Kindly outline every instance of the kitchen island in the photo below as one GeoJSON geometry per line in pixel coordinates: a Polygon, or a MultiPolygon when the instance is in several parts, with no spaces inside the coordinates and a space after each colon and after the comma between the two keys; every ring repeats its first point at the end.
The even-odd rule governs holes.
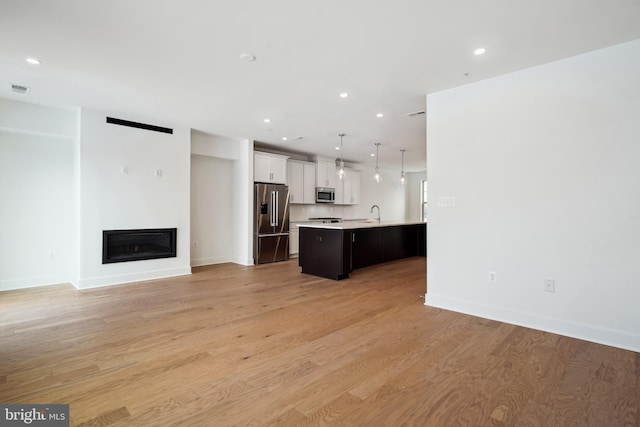
{"type": "Polygon", "coordinates": [[[415,256],[426,256],[426,223],[420,222],[367,220],[369,221],[347,221],[339,223],[323,224],[299,224],[299,264],[303,273],[337,280],[346,279],[353,270],[393,260],[415,256]]]}

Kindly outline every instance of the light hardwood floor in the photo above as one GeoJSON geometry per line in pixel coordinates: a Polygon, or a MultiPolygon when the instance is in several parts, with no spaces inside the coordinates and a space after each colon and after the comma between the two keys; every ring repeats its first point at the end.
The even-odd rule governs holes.
{"type": "Polygon", "coordinates": [[[295,261],[250,267],[228,264],[197,268],[191,276],[82,291],[64,285],[0,293],[0,403],[70,403],[71,425],[206,426],[334,425],[339,426],[639,426],[640,354],[424,306],[425,259],[417,257],[355,271],[349,279],[339,282],[302,275],[295,261]]]}

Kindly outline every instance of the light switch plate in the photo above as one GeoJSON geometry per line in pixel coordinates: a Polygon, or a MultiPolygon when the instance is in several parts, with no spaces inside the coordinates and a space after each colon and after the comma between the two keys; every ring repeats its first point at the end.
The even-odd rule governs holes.
{"type": "Polygon", "coordinates": [[[453,196],[442,196],[437,198],[437,206],[440,207],[455,207],[455,197],[453,196]]]}

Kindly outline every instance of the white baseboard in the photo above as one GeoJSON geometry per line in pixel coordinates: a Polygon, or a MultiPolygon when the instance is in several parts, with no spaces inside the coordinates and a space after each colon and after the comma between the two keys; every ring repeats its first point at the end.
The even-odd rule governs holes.
{"type": "Polygon", "coordinates": [[[80,279],[78,285],[78,289],[87,289],[121,284],[156,279],[187,275],[191,275],[191,267],[180,267],[182,268],[177,268],[149,271],[143,272],[109,276],[105,276],[96,278],[80,279]]]}
{"type": "Polygon", "coordinates": [[[224,256],[217,256],[219,257],[215,257],[196,259],[192,259],[191,262],[191,266],[194,267],[209,265],[225,263],[229,263],[233,261],[229,258],[224,256]]]}
{"type": "Polygon", "coordinates": [[[613,329],[603,328],[598,326],[575,322],[564,319],[545,317],[534,313],[514,311],[506,308],[481,304],[472,301],[457,299],[431,293],[427,293],[425,300],[425,305],[512,324],[566,336],[633,351],[640,352],[640,335],[613,329]]]}
{"type": "Polygon", "coordinates": [[[234,258],[234,259],[230,261],[233,262],[233,263],[245,266],[252,266],[254,265],[254,261],[253,258],[247,259],[238,258],[234,258]]]}
{"type": "Polygon", "coordinates": [[[67,283],[72,283],[71,277],[57,276],[42,276],[40,277],[36,277],[17,279],[0,280],[0,291],[14,290],[45,286],[55,285],[67,283]]]}

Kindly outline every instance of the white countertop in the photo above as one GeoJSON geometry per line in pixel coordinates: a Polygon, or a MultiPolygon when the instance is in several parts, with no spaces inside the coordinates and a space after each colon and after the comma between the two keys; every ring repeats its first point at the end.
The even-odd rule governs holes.
{"type": "Polygon", "coordinates": [[[385,227],[405,225],[426,224],[422,221],[385,221],[369,220],[355,221],[345,220],[344,222],[338,223],[305,223],[301,222],[297,223],[298,227],[317,228],[326,229],[345,230],[366,228],[385,227]]]}

